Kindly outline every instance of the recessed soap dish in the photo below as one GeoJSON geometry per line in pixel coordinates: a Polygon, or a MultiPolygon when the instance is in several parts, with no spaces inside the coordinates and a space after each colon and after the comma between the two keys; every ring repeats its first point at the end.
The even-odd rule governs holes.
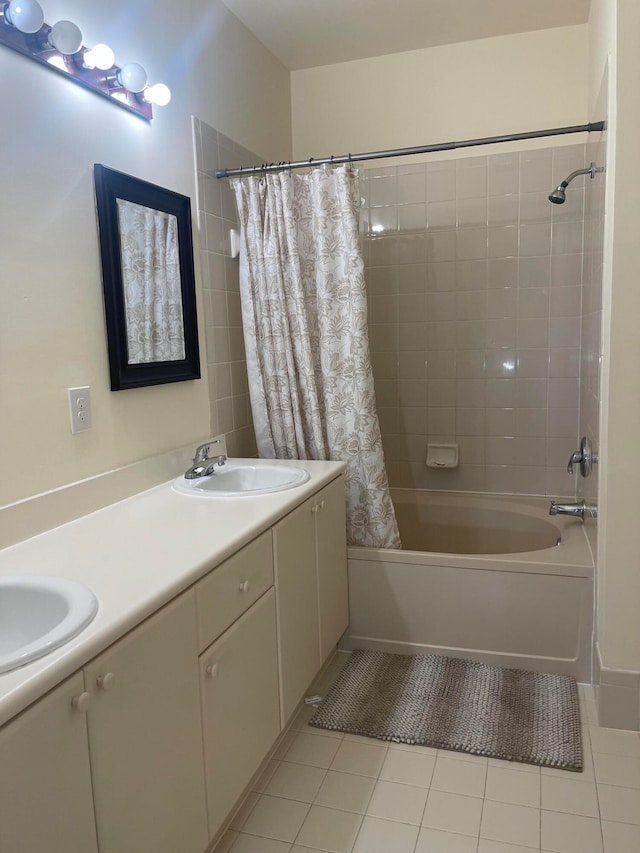
{"type": "Polygon", "coordinates": [[[426,466],[434,468],[457,468],[459,463],[459,444],[444,444],[428,443],[427,447],[426,466]]]}

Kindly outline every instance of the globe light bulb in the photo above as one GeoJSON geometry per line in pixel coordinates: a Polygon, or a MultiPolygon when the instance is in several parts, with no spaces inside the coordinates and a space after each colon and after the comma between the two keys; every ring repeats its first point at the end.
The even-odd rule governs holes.
{"type": "Polygon", "coordinates": [[[52,26],[47,38],[51,45],[62,54],[71,55],[77,53],[80,49],[82,45],[82,34],[80,30],[73,22],[62,20],[52,26]]]}
{"type": "Polygon", "coordinates": [[[12,0],[6,9],[5,16],[9,23],[22,32],[27,33],[36,33],[41,28],[44,21],[44,13],[39,3],[35,0],[12,0]]]}
{"type": "Polygon", "coordinates": [[[126,63],[120,70],[117,75],[118,82],[128,91],[134,93],[139,93],[143,91],[147,85],[148,79],[147,73],[143,67],[137,63],[126,63]]]}
{"type": "Polygon", "coordinates": [[[113,67],[115,60],[115,56],[113,50],[105,44],[98,44],[85,52],[82,59],[84,66],[90,69],[97,68],[106,71],[113,67]]]}
{"type": "Polygon", "coordinates": [[[146,88],[143,93],[143,99],[148,103],[158,106],[165,106],[171,101],[171,92],[168,86],[162,83],[157,83],[146,88]]]}

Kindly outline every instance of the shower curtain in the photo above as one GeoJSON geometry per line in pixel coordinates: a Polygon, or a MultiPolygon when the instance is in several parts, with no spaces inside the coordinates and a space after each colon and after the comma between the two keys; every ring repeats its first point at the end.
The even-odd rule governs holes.
{"type": "Polygon", "coordinates": [[[385,548],[401,548],[385,467],[374,393],[368,341],[366,295],[358,229],[359,199],[357,171],[349,166],[313,170],[301,176],[288,172],[232,178],[242,229],[240,260],[240,286],[251,403],[259,454],[263,458],[346,460],[347,532],[349,544],[385,548]]]}

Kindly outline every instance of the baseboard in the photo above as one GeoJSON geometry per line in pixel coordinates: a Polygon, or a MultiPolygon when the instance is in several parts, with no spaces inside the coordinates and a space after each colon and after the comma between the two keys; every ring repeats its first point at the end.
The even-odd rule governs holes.
{"type": "Polygon", "coordinates": [[[599,726],[636,731],[640,731],[640,672],[636,671],[615,669],[604,666],[599,646],[596,644],[595,666],[596,674],[596,698],[599,726]]]}

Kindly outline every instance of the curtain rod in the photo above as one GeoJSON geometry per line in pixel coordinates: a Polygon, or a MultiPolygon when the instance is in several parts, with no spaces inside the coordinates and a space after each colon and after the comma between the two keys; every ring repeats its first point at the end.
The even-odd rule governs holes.
{"type": "Polygon", "coordinates": [[[228,169],[220,169],[215,172],[217,178],[225,178],[237,175],[264,173],[325,165],[334,165],[362,161],[445,151],[492,144],[555,136],[567,134],[600,131],[606,128],[604,120],[587,124],[497,136],[404,148],[328,157],[317,159],[312,157],[307,160],[266,164],[228,169]]]}

